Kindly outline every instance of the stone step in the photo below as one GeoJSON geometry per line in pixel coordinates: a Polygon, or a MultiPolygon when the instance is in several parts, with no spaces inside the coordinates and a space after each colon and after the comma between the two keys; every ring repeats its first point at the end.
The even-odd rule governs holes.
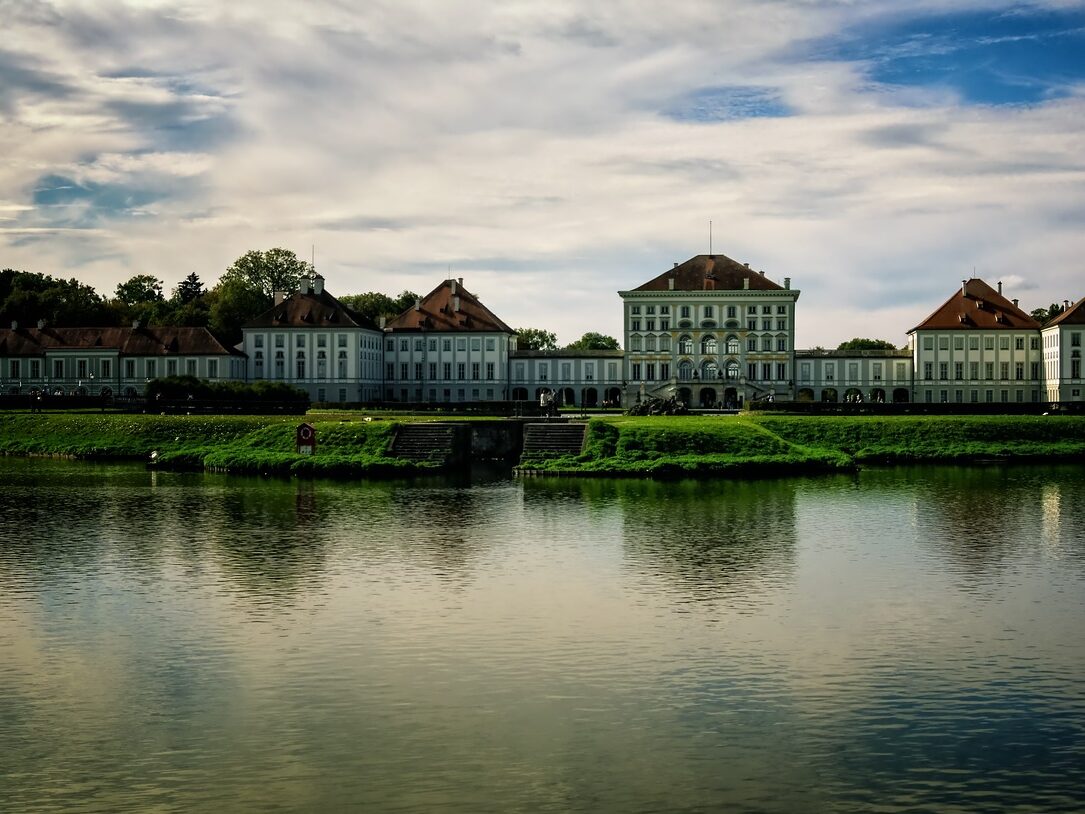
{"type": "Polygon", "coordinates": [[[524,438],[523,455],[536,458],[578,454],[582,451],[586,435],[586,425],[579,423],[555,423],[553,424],[526,424],[524,430],[524,438]]]}
{"type": "Polygon", "coordinates": [[[448,462],[454,454],[455,433],[453,428],[447,425],[431,424],[408,424],[399,428],[392,443],[391,454],[396,457],[417,461],[434,461],[443,464],[448,462]]]}

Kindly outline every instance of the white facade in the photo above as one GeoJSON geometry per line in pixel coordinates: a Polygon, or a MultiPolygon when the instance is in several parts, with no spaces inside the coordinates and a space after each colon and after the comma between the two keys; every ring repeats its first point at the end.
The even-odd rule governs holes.
{"type": "Polygon", "coordinates": [[[508,400],[508,365],[511,334],[492,332],[449,332],[425,333],[411,332],[393,332],[384,335],[384,399],[388,401],[429,403],[508,400]]]}
{"type": "Polygon", "coordinates": [[[798,350],[796,354],[796,398],[800,401],[886,403],[906,403],[912,401],[913,373],[912,354],[906,350],[833,351],[815,350],[798,350]]]}
{"type": "Polygon", "coordinates": [[[513,351],[510,366],[511,399],[519,401],[538,401],[542,395],[556,395],[561,406],[597,407],[602,406],[620,406],[622,402],[624,355],[621,351],[528,351],[513,351]]]}
{"type": "Polygon", "coordinates": [[[911,346],[915,363],[915,401],[923,403],[1014,403],[1039,402],[1045,390],[1043,374],[1040,331],[1027,329],[993,331],[933,330],[915,330],[911,337],[911,346]]]}
{"type": "Polygon", "coordinates": [[[1083,342],[1085,342],[1085,325],[1060,322],[1043,328],[1041,340],[1045,381],[1044,399],[1048,401],[1071,402],[1085,401],[1085,379],[1082,368],[1083,342]]]}

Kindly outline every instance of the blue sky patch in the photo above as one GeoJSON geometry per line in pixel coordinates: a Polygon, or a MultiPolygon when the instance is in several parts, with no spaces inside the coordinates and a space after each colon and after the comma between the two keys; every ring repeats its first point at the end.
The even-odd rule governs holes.
{"type": "Polygon", "coordinates": [[[120,218],[138,215],[140,210],[163,196],[144,189],[117,184],[81,183],[60,175],[48,175],[40,178],[33,191],[32,202],[51,224],[79,227],[90,227],[103,218],[120,218]]]}
{"type": "Polygon", "coordinates": [[[1085,11],[1048,11],[1020,8],[1000,13],[972,12],[881,20],[845,32],[842,36],[816,42],[810,57],[867,64],[867,75],[872,81],[883,85],[944,89],[957,92],[965,103],[988,105],[1031,104],[1066,96],[1071,85],[1085,81],[1085,11]]]}
{"type": "Polygon", "coordinates": [[[790,115],[790,111],[782,101],[778,92],[772,88],[757,86],[727,86],[703,87],[678,99],[662,111],[666,117],[679,121],[706,122],[728,121],[752,118],[781,117],[790,115]]]}

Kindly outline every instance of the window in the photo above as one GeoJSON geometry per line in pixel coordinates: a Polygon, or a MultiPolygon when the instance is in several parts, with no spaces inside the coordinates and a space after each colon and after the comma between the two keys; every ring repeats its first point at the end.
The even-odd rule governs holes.
{"type": "Polygon", "coordinates": [[[684,335],[678,339],[678,353],[686,355],[691,355],[693,352],[693,342],[691,337],[687,335],[684,335]]]}
{"type": "Polygon", "coordinates": [[[633,305],[631,308],[631,314],[638,315],[641,313],[641,306],[637,305],[633,305]]]}
{"type": "Polygon", "coordinates": [[[88,368],[86,360],[77,360],[77,378],[83,379],[88,377],[88,368]]]}
{"type": "Polygon", "coordinates": [[[757,330],[757,319],[747,319],[747,330],[752,331],[757,330]]]}
{"type": "Polygon", "coordinates": [[[442,376],[444,380],[449,380],[452,376],[451,363],[446,361],[442,366],[442,376]]]}
{"type": "Polygon", "coordinates": [[[787,315],[787,307],[784,305],[778,305],[776,311],[778,315],[787,315]]]}
{"type": "Polygon", "coordinates": [[[496,347],[496,341],[494,337],[487,337],[486,340],[485,347],[487,351],[495,351],[496,347]]]}
{"type": "Polygon", "coordinates": [[[481,350],[481,339],[476,337],[471,339],[471,350],[476,352],[481,350]]]}
{"type": "MultiPolygon", "coordinates": [[[[338,351],[337,366],[337,374],[338,378],[346,378],[347,374],[347,352],[343,350],[338,351]]],[[[345,397],[339,400],[341,401],[345,401],[345,397]]]]}
{"type": "Polygon", "coordinates": [[[787,342],[786,338],[782,337],[777,337],[777,351],[787,351],[787,342]]]}
{"type": "Polygon", "coordinates": [[[653,305],[647,305],[645,309],[645,313],[650,315],[655,313],[657,308],[653,305]]]}
{"type": "Polygon", "coordinates": [[[895,365],[895,377],[897,381],[901,381],[905,380],[907,373],[907,367],[906,363],[898,362],[895,365]]]}
{"type": "Polygon", "coordinates": [[[847,368],[847,376],[849,382],[856,382],[859,378],[859,364],[856,362],[849,362],[847,368]]]}
{"type": "Polygon", "coordinates": [[[1024,363],[1018,361],[1015,365],[1015,380],[1019,381],[1023,381],[1025,372],[1024,367],[1024,363]]]}
{"type": "Polygon", "coordinates": [[[1009,378],[1009,362],[1000,362],[1000,379],[1005,380],[1009,378]]]}
{"type": "Polygon", "coordinates": [[[538,367],[539,381],[547,381],[548,377],[548,363],[540,363],[538,367]]]}
{"type": "Polygon", "coordinates": [[[641,320],[636,319],[631,321],[631,331],[641,331],[641,320]]]}
{"type": "Polygon", "coordinates": [[[786,372],[787,367],[786,363],[777,363],[776,369],[777,375],[777,379],[781,381],[786,380],[787,377],[786,372]]]}
{"type": "Polygon", "coordinates": [[[178,369],[178,361],[175,359],[167,360],[167,376],[176,376],[178,369]]]}
{"type": "Polygon", "coordinates": [[[660,330],[665,331],[669,331],[669,319],[660,319],[660,330]]]}
{"type": "Polygon", "coordinates": [[[607,376],[610,381],[615,381],[618,379],[617,366],[617,362],[607,362],[607,376]]]}
{"type": "Polygon", "coordinates": [[[1030,350],[1038,350],[1040,347],[1040,341],[1039,337],[1031,337],[1030,340],[1030,350]]]}
{"type": "MultiPolygon", "coordinates": [[[[344,334],[337,334],[337,348],[347,348],[347,341],[348,337],[344,334]]],[[[344,398],[341,398],[340,401],[345,401],[345,391],[344,393],[344,398]]]]}
{"type": "Polygon", "coordinates": [[[326,351],[320,350],[317,353],[317,377],[323,379],[327,377],[327,362],[326,351]]]}
{"type": "Polygon", "coordinates": [[[882,363],[876,362],[872,364],[872,377],[874,381],[882,381],[882,363]]]}
{"type": "Polygon", "coordinates": [[[666,380],[670,378],[669,367],[669,363],[661,363],[660,368],[660,379],[666,380]]]}
{"type": "MultiPolygon", "coordinates": [[[[327,336],[323,334],[317,335],[317,348],[327,348],[327,336]]],[[[319,399],[322,401],[324,399],[319,399]]]]}
{"type": "Polygon", "coordinates": [[[1081,332],[1070,332],[1070,347],[1080,347],[1081,343],[1081,332]]]}
{"type": "Polygon", "coordinates": [[[662,351],[671,351],[671,340],[669,335],[663,335],[659,337],[659,349],[662,351]]]}
{"type": "Polygon", "coordinates": [[[964,370],[963,372],[964,367],[962,362],[954,362],[954,376],[955,380],[963,380],[964,370]]]}
{"type": "Polygon", "coordinates": [[[276,334],[274,337],[274,348],[284,348],[284,334],[276,334]]]}
{"type": "Polygon", "coordinates": [[[748,368],[747,370],[748,378],[752,380],[757,380],[757,365],[754,363],[748,363],[748,368]]]}
{"type": "Polygon", "coordinates": [[[417,352],[423,351],[424,347],[424,340],[420,338],[416,338],[414,346],[414,350],[417,352]]]}
{"type": "Polygon", "coordinates": [[[464,380],[466,375],[466,364],[461,362],[457,364],[457,380],[464,380]]]}
{"type": "Polygon", "coordinates": [[[457,351],[467,351],[467,342],[466,338],[459,338],[456,343],[457,351]]]}
{"type": "Polygon", "coordinates": [[[656,338],[654,335],[650,335],[645,338],[645,349],[648,351],[656,351],[656,338]]]}
{"type": "Polygon", "coordinates": [[[442,340],[442,351],[447,352],[451,352],[452,348],[452,344],[451,339],[446,338],[442,340]]]}
{"type": "Polygon", "coordinates": [[[938,337],[938,350],[949,350],[949,337],[944,335],[938,337]]]}
{"type": "Polygon", "coordinates": [[[1024,337],[1015,337],[1015,350],[1024,350],[1025,342],[1024,337]]]}
{"type": "Polygon", "coordinates": [[[939,380],[948,380],[948,362],[939,362],[939,380]]]}
{"type": "Polygon", "coordinates": [[[409,366],[407,362],[400,362],[400,380],[407,380],[409,376],[409,366]]]}
{"type": "Polygon", "coordinates": [[[680,306],[680,317],[687,320],[690,316],[690,306],[686,305],[680,306]]]}
{"type": "Polygon", "coordinates": [[[800,379],[803,381],[810,381],[811,369],[811,364],[808,362],[802,362],[800,365],[800,379]]]}
{"type": "MultiPolygon", "coordinates": [[[[429,352],[437,352],[437,339],[431,338],[428,342],[428,348],[429,352]]],[[[431,400],[435,400],[435,391],[431,391],[434,395],[431,396],[431,400]]]]}
{"type": "Polygon", "coordinates": [[[953,344],[954,350],[963,350],[965,337],[961,335],[957,335],[953,337],[953,344]]]}
{"type": "Polygon", "coordinates": [[[763,319],[762,322],[762,330],[768,331],[772,329],[772,319],[763,319]]]}
{"type": "Polygon", "coordinates": [[[717,354],[718,350],[717,342],[715,336],[709,335],[702,338],[701,345],[701,355],[713,355],[717,354]]]}
{"type": "Polygon", "coordinates": [[[763,305],[762,308],[762,314],[763,314],[767,315],[772,313],[772,309],[770,305],[763,305]]]}
{"type": "Polygon", "coordinates": [[[687,381],[692,378],[692,365],[687,361],[682,361],[678,367],[678,377],[680,380],[687,381]]]}
{"type": "Polygon", "coordinates": [[[969,379],[974,380],[979,378],[979,362],[969,362],[969,379]]]}
{"type": "Polygon", "coordinates": [[[264,348],[264,335],[254,335],[254,348],[264,348]]]}
{"type": "Polygon", "coordinates": [[[299,352],[296,359],[296,379],[304,379],[306,374],[306,363],[305,358],[302,352],[299,352]]]}
{"type": "Polygon", "coordinates": [[[704,318],[713,318],[714,314],[713,306],[709,305],[703,306],[703,314],[704,318]]]}
{"type": "Polygon", "coordinates": [[[979,336],[969,336],[969,350],[979,350],[979,336]]]}
{"type": "Polygon", "coordinates": [[[995,345],[993,336],[984,336],[984,350],[994,350],[995,345]]]}
{"type": "Polygon", "coordinates": [[[929,362],[924,362],[924,374],[923,376],[924,380],[931,380],[933,377],[933,363],[929,362]]]}
{"type": "Polygon", "coordinates": [[[726,351],[728,354],[735,355],[739,354],[740,350],[740,345],[739,340],[733,336],[728,338],[726,344],[726,351]]]}
{"type": "Polygon", "coordinates": [[[1010,336],[1000,336],[999,339],[999,346],[1000,350],[1009,350],[1009,344],[1010,336]]]}
{"type": "Polygon", "coordinates": [[[111,365],[111,360],[103,359],[101,362],[101,376],[104,378],[109,378],[112,376],[111,365]]]}
{"type": "Polygon", "coordinates": [[[736,318],[737,314],[737,310],[736,306],[727,306],[726,314],[728,319],[732,319],[736,318]]]}
{"type": "Polygon", "coordinates": [[[480,379],[480,363],[476,362],[473,362],[471,368],[471,378],[476,381],[480,379]]]}
{"type": "Polygon", "coordinates": [[[923,351],[933,351],[934,347],[934,338],[931,336],[924,336],[923,339],[923,351]]]}
{"type": "Polygon", "coordinates": [[[275,351],[274,370],[275,378],[279,379],[283,379],[285,375],[285,360],[283,351],[275,351]]]}
{"type": "Polygon", "coordinates": [[[787,327],[785,319],[777,319],[776,324],[776,329],[781,331],[786,330],[787,327]]]}
{"type": "Polygon", "coordinates": [[[135,377],[136,373],[135,360],[130,359],[125,361],[125,378],[131,379],[135,377]]]}
{"type": "Polygon", "coordinates": [[[563,362],[561,365],[561,378],[563,382],[568,382],[572,379],[571,370],[571,363],[563,362]]]}
{"type": "Polygon", "coordinates": [[[21,361],[16,359],[14,360],[10,360],[9,371],[10,369],[10,378],[17,379],[21,377],[21,361]]]}
{"type": "Polygon", "coordinates": [[[747,351],[756,351],[757,347],[757,341],[756,337],[749,337],[747,341],[747,351]]]}
{"type": "Polygon", "coordinates": [[[650,319],[646,321],[646,331],[655,331],[655,320],[650,319]]]}
{"type": "Polygon", "coordinates": [[[1034,381],[1040,378],[1040,363],[1034,362],[1031,366],[1031,377],[1034,381]]]}
{"type": "Polygon", "coordinates": [[[747,305],[747,314],[756,315],[757,311],[756,305],[747,305]]]}
{"type": "Polygon", "coordinates": [[[659,311],[660,315],[669,315],[670,311],[669,305],[661,305],[659,311]]]}
{"type": "Polygon", "coordinates": [[[53,378],[60,379],[64,378],[64,364],[63,360],[58,359],[54,360],[53,371],[53,378]]]}
{"type": "Polygon", "coordinates": [[[207,361],[207,378],[218,378],[218,360],[212,359],[207,361]]]}
{"type": "Polygon", "coordinates": [[[731,360],[726,367],[726,375],[728,379],[737,379],[739,375],[739,366],[737,362],[731,360]]]}
{"type": "Polygon", "coordinates": [[[772,376],[772,363],[762,363],[762,374],[763,380],[771,380],[772,376]]]}
{"type": "Polygon", "coordinates": [[[646,380],[651,381],[655,381],[656,365],[653,363],[649,363],[645,365],[646,373],[646,380]]]}
{"type": "Polygon", "coordinates": [[[632,336],[630,340],[630,351],[642,351],[642,338],[638,335],[636,336],[632,336]]]}
{"type": "Polygon", "coordinates": [[[389,351],[394,351],[394,340],[390,338],[386,342],[386,349],[389,351]]]}
{"type": "Polygon", "coordinates": [[[419,380],[423,378],[423,364],[420,362],[416,362],[414,366],[414,379],[419,380]]]}
{"type": "Polygon", "coordinates": [[[296,347],[301,348],[305,348],[306,345],[305,340],[306,338],[304,334],[300,334],[296,336],[296,347]]]}
{"type": "Polygon", "coordinates": [[[400,343],[400,351],[405,352],[409,351],[409,339],[405,338],[401,338],[400,343]]]}
{"type": "Polygon", "coordinates": [[[773,342],[772,337],[768,336],[764,336],[762,339],[762,351],[771,351],[773,342]]]}
{"type": "Polygon", "coordinates": [[[642,367],[640,363],[632,363],[632,378],[635,380],[641,380],[641,371],[642,367]]]}
{"type": "Polygon", "coordinates": [[[990,380],[994,378],[994,362],[985,362],[985,379],[990,380]]]}
{"type": "Polygon", "coordinates": [[[826,381],[834,381],[835,377],[835,363],[827,363],[824,368],[824,377],[826,381]]]}

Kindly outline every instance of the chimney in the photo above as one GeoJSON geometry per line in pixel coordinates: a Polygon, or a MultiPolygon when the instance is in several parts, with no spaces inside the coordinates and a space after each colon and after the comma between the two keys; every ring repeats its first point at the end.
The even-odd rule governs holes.
{"type": "Polygon", "coordinates": [[[669,277],[668,280],[668,290],[672,290],[673,291],[675,287],[675,281],[674,277],[669,277]]]}
{"type": "Polygon", "coordinates": [[[420,298],[416,297],[415,299],[414,310],[416,311],[420,311],[421,302],[420,298]]]}
{"type": "Polygon", "coordinates": [[[274,301],[274,305],[280,305],[285,300],[286,296],[286,291],[274,291],[273,294],[274,301]]]}
{"type": "Polygon", "coordinates": [[[462,288],[463,284],[463,277],[458,277],[457,280],[459,287],[462,288]]]}
{"type": "Polygon", "coordinates": [[[456,295],[453,299],[453,309],[456,313],[460,311],[460,297],[456,295]]]}
{"type": "Polygon", "coordinates": [[[789,277],[785,277],[784,280],[784,288],[789,291],[791,283],[791,278],[789,277]]]}
{"type": "Polygon", "coordinates": [[[448,282],[450,282],[450,290],[452,295],[455,295],[457,290],[457,282],[454,278],[448,282]]]}
{"type": "Polygon", "coordinates": [[[678,262],[674,262],[673,264],[673,268],[677,268],[679,264],[678,262]]]}
{"type": "Polygon", "coordinates": [[[749,278],[744,276],[743,281],[743,289],[748,291],[749,287],[749,278]]]}
{"type": "Polygon", "coordinates": [[[1000,280],[997,285],[998,285],[998,295],[1002,295],[1003,288],[1003,284],[1000,280]]]}
{"type": "Polygon", "coordinates": [[[378,319],[378,325],[381,329],[385,328],[386,324],[386,317],[382,315],[378,319]]]}
{"type": "Polygon", "coordinates": [[[1067,298],[1064,301],[1064,310],[1068,310],[1070,306],[1070,302],[1067,298]]]}
{"type": "Polygon", "coordinates": [[[323,292],[324,288],[324,278],[319,274],[315,274],[312,280],[314,293],[319,295],[323,292]]]}
{"type": "Polygon", "coordinates": [[[1013,300],[1012,298],[1012,302],[1015,307],[1018,307],[1019,301],[1019,299],[1018,298],[1014,298],[1013,300]]]}
{"type": "Polygon", "coordinates": [[[750,266],[748,262],[747,262],[743,264],[744,266],[744,267],[748,269],[750,266]]]}
{"type": "Polygon", "coordinates": [[[765,276],[765,272],[766,271],[762,270],[759,272],[761,276],[765,276]]]}

